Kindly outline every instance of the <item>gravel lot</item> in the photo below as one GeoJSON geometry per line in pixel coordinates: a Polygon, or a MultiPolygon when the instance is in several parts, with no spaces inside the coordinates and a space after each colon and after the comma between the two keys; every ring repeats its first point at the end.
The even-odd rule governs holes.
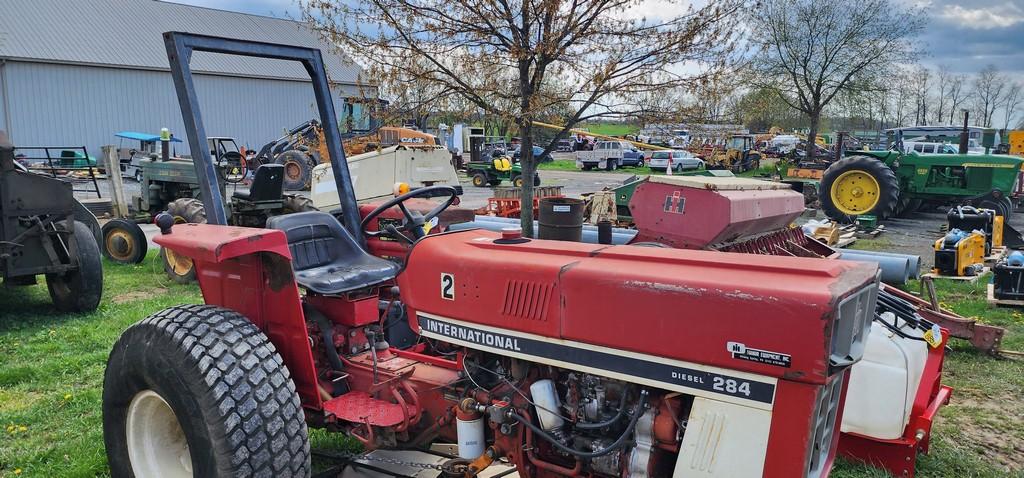
{"type": "MultiPolygon", "coordinates": [[[[933,211],[916,212],[911,218],[896,218],[885,221],[886,231],[873,239],[858,239],[859,248],[918,255],[922,258],[922,272],[929,270],[933,262],[932,243],[941,236],[940,228],[945,222],[945,212],[941,208],[933,211]]],[[[558,185],[563,187],[564,194],[571,197],[578,197],[582,194],[616,186],[633,175],[629,168],[618,172],[596,172],[544,170],[539,172],[543,185],[558,185]]],[[[492,188],[474,188],[465,176],[459,175],[463,186],[462,207],[471,208],[478,208],[486,205],[487,199],[492,196],[492,188]]],[[[139,194],[139,184],[127,178],[124,183],[128,197],[139,194]]],[[[1024,231],[1024,213],[1012,216],[1010,224],[1019,230],[1024,231]]],[[[819,210],[812,215],[808,214],[798,219],[799,224],[813,218],[821,219],[825,217],[819,210]]],[[[104,197],[110,197],[109,182],[103,179],[100,183],[100,189],[104,197]]],[[[94,195],[77,194],[83,197],[94,197],[94,195]]],[[[84,188],[83,184],[75,188],[84,188]]]]}

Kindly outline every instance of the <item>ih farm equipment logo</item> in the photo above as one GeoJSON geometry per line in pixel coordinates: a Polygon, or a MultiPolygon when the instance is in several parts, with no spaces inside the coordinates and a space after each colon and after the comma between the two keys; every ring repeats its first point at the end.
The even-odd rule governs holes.
{"type": "Polygon", "coordinates": [[[685,207],[685,197],[681,196],[681,191],[672,191],[672,194],[666,196],[665,202],[663,208],[664,212],[671,213],[680,214],[684,213],[685,207]]]}

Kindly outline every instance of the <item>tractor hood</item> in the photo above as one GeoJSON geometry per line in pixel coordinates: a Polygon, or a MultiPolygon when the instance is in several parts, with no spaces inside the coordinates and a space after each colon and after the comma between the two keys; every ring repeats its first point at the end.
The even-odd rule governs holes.
{"type": "Polygon", "coordinates": [[[849,350],[869,324],[877,291],[876,264],[805,258],[766,256],[621,245],[613,246],[542,240],[507,240],[491,231],[469,230],[428,236],[416,244],[399,279],[403,299],[412,311],[414,329],[419,326],[437,338],[513,354],[527,342],[546,350],[563,346],[586,354],[595,349],[615,357],[635,354],[820,384],[835,372],[836,355],[852,355],[847,364],[858,359],[860,352],[849,350]]]}

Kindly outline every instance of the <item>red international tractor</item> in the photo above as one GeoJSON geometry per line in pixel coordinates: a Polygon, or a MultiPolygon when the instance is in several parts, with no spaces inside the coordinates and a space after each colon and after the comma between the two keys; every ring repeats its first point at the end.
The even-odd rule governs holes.
{"type": "Polygon", "coordinates": [[[512,466],[521,477],[819,477],[828,475],[835,453],[849,367],[861,358],[878,291],[877,267],[863,263],[633,246],[612,246],[527,239],[512,231],[439,232],[433,222],[456,196],[448,186],[419,189],[360,212],[336,129],[328,128],[326,140],[343,209],[339,217],[314,211],[271,218],[266,229],[227,227],[205,144],[188,62],[193,50],[301,61],[311,76],[323,124],[337,123],[319,50],[167,32],[165,39],[188,133],[209,214],[209,224],[178,224],[161,215],[159,244],[194,259],[205,304],[170,307],[126,329],[110,354],[103,391],[104,439],[113,476],[310,476],[309,427],[350,434],[367,450],[430,449],[431,443],[457,443],[456,456],[419,467],[433,476],[483,476],[512,466]],[[448,192],[448,200],[424,209],[416,196],[448,192]]]}

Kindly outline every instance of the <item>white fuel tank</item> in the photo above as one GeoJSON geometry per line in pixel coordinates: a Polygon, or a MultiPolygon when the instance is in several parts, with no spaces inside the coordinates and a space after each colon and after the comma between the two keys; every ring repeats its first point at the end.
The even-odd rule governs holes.
{"type": "MultiPolygon", "coordinates": [[[[901,337],[876,321],[872,326],[867,342],[863,359],[852,366],[841,427],[841,432],[850,432],[881,439],[896,439],[902,436],[908,422],[916,392],[920,383],[928,352],[928,345],[923,341],[901,337]]],[[[907,336],[920,337],[924,334],[921,330],[904,325],[901,329],[907,336]]],[[[888,314],[882,314],[890,324],[892,318],[888,314]]]]}

